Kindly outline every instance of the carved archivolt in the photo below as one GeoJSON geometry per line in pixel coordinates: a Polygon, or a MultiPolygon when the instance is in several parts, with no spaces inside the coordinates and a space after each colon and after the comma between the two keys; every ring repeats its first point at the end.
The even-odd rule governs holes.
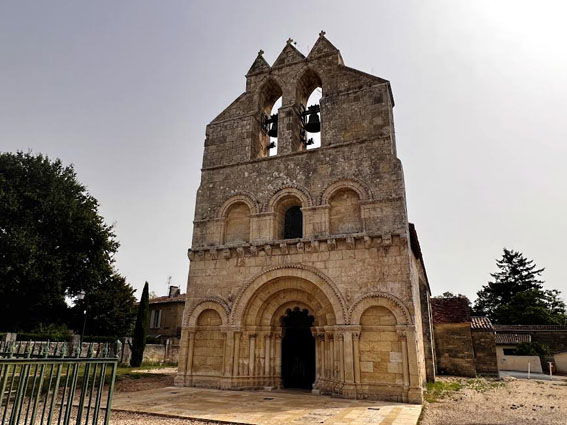
{"type": "Polygon", "coordinates": [[[224,219],[230,207],[236,203],[242,202],[248,206],[251,214],[256,214],[259,212],[258,203],[252,194],[247,193],[243,192],[239,192],[228,199],[223,204],[219,210],[218,219],[224,219]]]}
{"type": "Polygon", "coordinates": [[[344,298],[335,284],[332,280],[316,269],[311,267],[300,264],[291,264],[289,265],[275,266],[255,275],[245,283],[237,295],[229,318],[229,324],[239,324],[243,319],[244,311],[255,293],[265,284],[275,279],[290,277],[295,277],[300,278],[309,282],[316,286],[326,297],[332,306],[336,322],[340,324],[344,323],[347,316],[346,305],[344,298]]]}
{"type": "Polygon", "coordinates": [[[196,326],[197,320],[200,314],[204,311],[210,309],[215,310],[220,316],[222,321],[222,325],[228,324],[228,319],[230,311],[230,307],[226,301],[219,297],[208,297],[203,299],[198,303],[190,308],[185,314],[186,322],[183,326],[187,326],[191,327],[196,326]]]}
{"type": "Polygon", "coordinates": [[[307,189],[301,186],[297,185],[285,185],[285,186],[278,188],[273,194],[265,208],[266,211],[270,212],[274,211],[275,207],[281,199],[289,196],[293,196],[298,198],[301,202],[303,207],[308,207],[313,206],[313,200],[307,189]]]}
{"type": "Polygon", "coordinates": [[[336,181],[331,184],[325,189],[321,195],[320,200],[320,205],[328,205],[330,199],[336,191],[343,189],[350,189],[354,191],[358,194],[361,201],[369,200],[372,196],[371,192],[367,185],[356,179],[342,179],[336,181]]]}
{"type": "Polygon", "coordinates": [[[365,310],[374,306],[381,306],[390,310],[396,318],[398,325],[412,323],[412,319],[408,309],[400,299],[391,294],[379,291],[371,292],[360,297],[353,303],[348,312],[349,323],[354,324],[360,324],[360,319],[365,310]]]}

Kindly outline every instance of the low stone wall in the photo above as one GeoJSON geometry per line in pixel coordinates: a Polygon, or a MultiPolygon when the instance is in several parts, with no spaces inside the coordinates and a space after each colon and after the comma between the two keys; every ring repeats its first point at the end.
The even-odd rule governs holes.
{"type": "Polygon", "coordinates": [[[494,331],[480,331],[472,330],[472,339],[474,350],[474,356],[476,369],[476,373],[482,375],[498,375],[498,366],[496,350],[495,335],[494,331]]]}
{"type": "Polygon", "coordinates": [[[564,374],[567,374],[567,352],[562,352],[564,353],[559,353],[554,355],[554,360],[556,371],[556,372],[564,374]]]}
{"type": "Polygon", "coordinates": [[[435,345],[438,373],[443,374],[472,377],[476,376],[475,360],[471,332],[470,323],[467,322],[463,323],[457,323],[435,324],[434,329],[435,345]]]}
{"type": "Polygon", "coordinates": [[[543,373],[543,371],[540,358],[537,356],[520,356],[506,355],[502,355],[498,357],[498,363],[500,371],[501,370],[528,372],[528,363],[531,372],[536,373],[543,373]]]}

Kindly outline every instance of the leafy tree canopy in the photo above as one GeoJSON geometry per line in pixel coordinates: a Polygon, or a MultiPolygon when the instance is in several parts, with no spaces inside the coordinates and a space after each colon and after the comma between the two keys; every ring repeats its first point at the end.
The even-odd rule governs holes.
{"type": "MultiPolygon", "coordinates": [[[[105,224],[98,211],[98,202],[77,179],[73,166],[64,166],[60,160],[51,160],[42,154],[19,153],[0,153],[0,329],[10,331],[24,331],[36,328],[41,324],[60,324],[70,321],[65,297],[74,297],[83,292],[87,294],[101,293],[101,289],[114,279],[113,258],[118,246],[112,227],[105,224]]],[[[119,284],[131,289],[124,281],[119,279],[119,284]]]]}
{"type": "Polygon", "coordinates": [[[487,283],[477,294],[478,298],[475,302],[474,309],[477,314],[487,315],[494,323],[505,324],[563,324],[566,320],[565,303],[559,298],[560,292],[556,290],[546,290],[542,287],[544,282],[539,278],[545,269],[536,267],[533,261],[524,257],[522,253],[505,248],[502,258],[497,260],[498,272],[491,274],[493,280],[487,283]]]}

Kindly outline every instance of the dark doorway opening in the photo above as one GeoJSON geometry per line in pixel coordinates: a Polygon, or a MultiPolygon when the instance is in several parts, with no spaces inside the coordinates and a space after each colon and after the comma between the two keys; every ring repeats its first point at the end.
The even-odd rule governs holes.
{"type": "Polygon", "coordinates": [[[283,334],[282,343],[282,379],[284,388],[292,388],[311,389],[315,378],[315,341],[312,335],[310,327],[313,325],[314,319],[306,309],[300,310],[297,306],[293,310],[288,309],[282,319],[283,334]]]}
{"type": "Polygon", "coordinates": [[[300,206],[292,206],[286,210],[285,214],[284,223],[284,239],[303,238],[303,220],[301,208],[300,206]]]}

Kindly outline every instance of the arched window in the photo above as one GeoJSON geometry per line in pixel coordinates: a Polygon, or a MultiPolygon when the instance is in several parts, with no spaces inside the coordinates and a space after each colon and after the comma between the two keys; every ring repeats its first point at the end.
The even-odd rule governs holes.
{"type": "Polygon", "coordinates": [[[318,75],[312,69],[307,69],[298,81],[297,90],[297,99],[302,110],[302,128],[300,136],[306,148],[311,149],[316,148],[321,146],[321,128],[322,124],[320,110],[320,100],[323,96],[322,83],[318,75]]]}
{"type": "Polygon", "coordinates": [[[279,97],[274,104],[271,110],[270,115],[270,120],[268,132],[269,138],[269,142],[267,146],[267,156],[273,156],[277,155],[278,149],[278,125],[279,109],[282,105],[282,97],[279,97]]]}
{"type": "Polygon", "coordinates": [[[356,233],[362,231],[362,223],[360,209],[360,201],[358,193],[351,189],[340,189],[333,194],[329,201],[330,206],[329,219],[329,229],[331,234],[335,234],[356,233]]]}
{"type": "Polygon", "coordinates": [[[276,237],[279,239],[288,239],[303,238],[303,214],[301,209],[302,205],[300,199],[292,195],[280,200],[275,209],[276,217],[275,215],[276,237]]]}
{"type": "Polygon", "coordinates": [[[257,152],[258,157],[274,156],[277,152],[278,115],[278,111],[282,103],[282,90],[278,84],[273,79],[269,79],[261,86],[259,94],[259,106],[261,126],[259,137],[257,152]]]}
{"type": "Polygon", "coordinates": [[[303,218],[301,208],[298,206],[291,206],[286,210],[284,220],[284,239],[288,239],[301,238],[303,235],[303,218]]]}
{"type": "Polygon", "coordinates": [[[250,208],[243,202],[237,202],[229,207],[225,219],[225,223],[224,242],[227,243],[248,242],[250,238],[250,208]]]}
{"type": "Polygon", "coordinates": [[[322,89],[318,87],[314,90],[313,90],[306,103],[307,108],[305,118],[304,116],[305,144],[307,149],[313,149],[321,146],[321,125],[320,104],[320,100],[322,96],[322,89]]]}

